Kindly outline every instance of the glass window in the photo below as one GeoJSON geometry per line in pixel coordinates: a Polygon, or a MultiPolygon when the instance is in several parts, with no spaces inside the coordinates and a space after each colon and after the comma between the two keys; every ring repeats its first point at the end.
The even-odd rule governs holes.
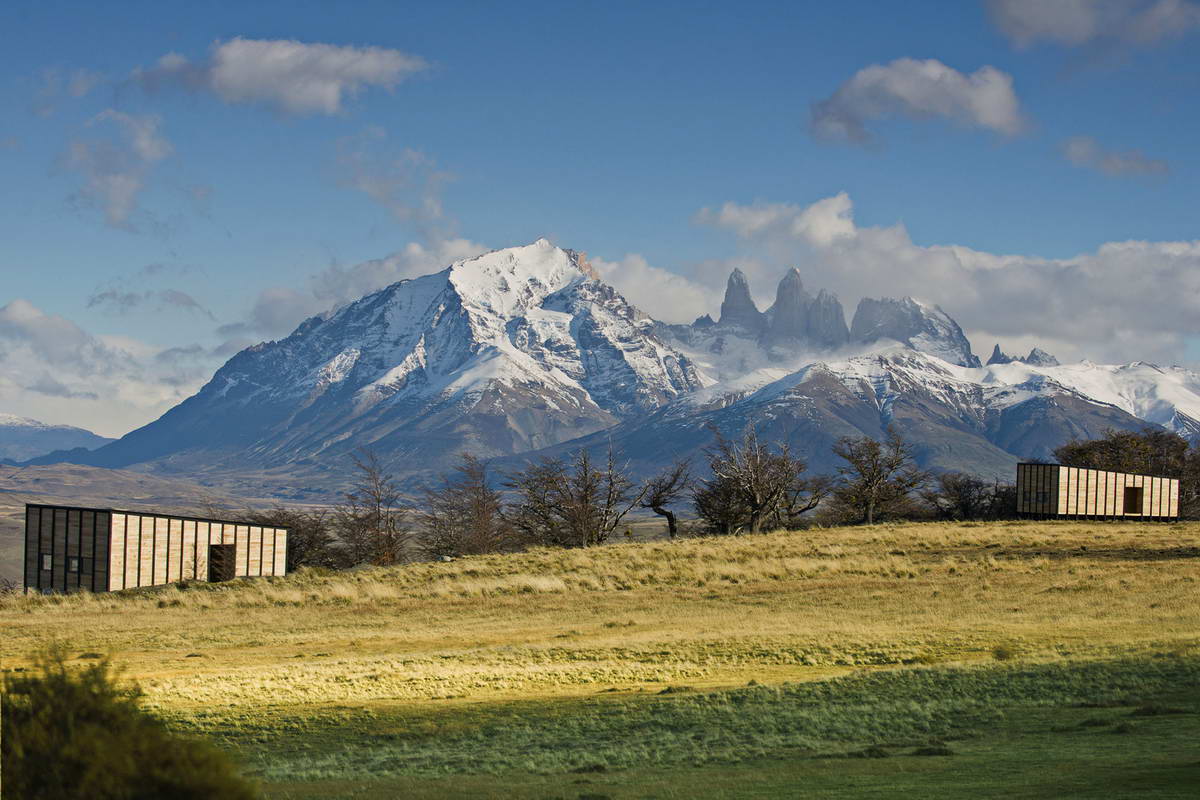
{"type": "Polygon", "coordinates": [[[51,554],[43,553],[41,556],[42,563],[41,566],[42,570],[51,570],[53,565],[53,558],[51,554]]]}
{"type": "Polygon", "coordinates": [[[78,573],[80,570],[80,557],[68,557],[68,571],[74,573],[78,573]]]}

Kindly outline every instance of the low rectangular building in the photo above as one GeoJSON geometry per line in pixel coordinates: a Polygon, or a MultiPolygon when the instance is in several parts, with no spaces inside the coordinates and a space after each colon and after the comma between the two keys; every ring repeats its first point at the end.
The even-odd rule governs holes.
{"type": "Polygon", "coordinates": [[[1074,518],[1168,520],[1178,519],[1180,484],[1177,478],[1115,472],[1052,464],[1022,463],[1017,465],[1017,512],[1021,516],[1074,518]]]}
{"type": "Polygon", "coordinates": [[[166,584],[184,580],[221,581],[241,577],[286,575],[288,530],[247,523],[162,514],[108,509],[26,504],[24,584],[26,592],[61,593],[85,590],[100,592],[166,584]]]}

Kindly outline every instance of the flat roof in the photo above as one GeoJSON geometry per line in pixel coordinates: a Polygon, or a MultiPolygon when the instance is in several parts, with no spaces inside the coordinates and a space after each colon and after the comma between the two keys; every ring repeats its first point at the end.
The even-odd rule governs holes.
{"type": "Polygon", "coordinates": [[[150,511],[131,510],[108,507],[89,507],[59,504],[39,503],[25,503],[26,508],[44,508],[80,511],[86,511],[159,517],[189,521],[263,527],[290,531],[290,527],[240,520],[234,520],[150,511]]]}
{"type": "Polygon", "coordinates": [[[1085,469],[1093,471],[1153,478],[1178,481],[1180,478],[1176,476],[1157,475],[1146,473],[1140,473],[1128,472],[1092,467],[1086,467],[1074,465],[1065,465],[1056,463],[1040,462],[1018,462],[1017,466],[1047,466],[1080,469],[1085,469]]]}

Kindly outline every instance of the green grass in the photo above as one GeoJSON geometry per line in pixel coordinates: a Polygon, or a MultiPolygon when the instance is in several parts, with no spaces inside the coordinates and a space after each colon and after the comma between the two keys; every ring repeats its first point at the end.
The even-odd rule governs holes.
{"type": "Polygon", "coordinates": [[[1054,797],[1073,792],[1086,797],[1104,784],[1169,797],[1200,781],[1200,756],[1193,743],[1200,734],[1200,658],[1165,655],[1110,661],[862,671],[832,680],[703,692],[679,690],[650,695],[601,695],[583,700],[452,705],[415,712],[409,707],[329,708],[320,713],[278,714],[230,718],[216,712],[175,721],[178,727],[224,742],[277,797],[353,796],[386,797],[402,790],[406,796],[580,796],[589,785],[612,797],[768,797],[775,791],[793,795],[803,785],[812,795],[858,797],[905,786],[918,796],[965,796],[1054,797]],[[859,758],[865,750],[891,758],[859,758]],[[917,755],[922,748],[947,755],[917,755]]]}
{"type": "Polygon", "coordinates": [[[494,797],[1046,797],[1195,796],[1200,758],[1200,524],[1009,523],[889,525],[674,542],[626,543],[585,550],[545,550],[332,574],[309,570],[283,578],[110,594],[0,599],[0,661],[6,671],[26,670],[33,653],[58,640],[81,660],[108,653],[146,690],[146,706],[178,730],[203,736],[236,755],[272,798],[494,797]],[[889,758],[849,757],[870,749],[889,758]],[[1184,713],[1134,713],[1143,708],[1184,713]]]}

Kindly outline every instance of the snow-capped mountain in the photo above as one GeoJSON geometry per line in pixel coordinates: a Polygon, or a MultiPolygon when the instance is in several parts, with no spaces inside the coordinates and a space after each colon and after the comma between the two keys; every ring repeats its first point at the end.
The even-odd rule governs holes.
{"type": "Polygon", "coordinates": [[[256,466],[332,461],[361,446],[407,455],[412,465],[441,466],[463,449],[489,456],[533,450],[611,426],[630,416],[644,414],[700,385],[700,378],[686,357],[656,337],[654,323],[597,278],[583,255],[541,241],[456,262],[441,272],[394,284],[328,314],[307,320],[287,339],[253,346],[230,359],[200,392],[158,419],[97,454],[101,466],[122,466],[156,459],[191,466],[195,462],[256,466]]]}
{"type": "Polygon", "coordinates": [[[197,394],[146,426],[92,453],[53,454],[36,461],[69,460],[109,467],[139,465],[180,472],[274,473],[322,487],[345,473],[346,455],[364,446],[378,450],[399,473],[417,477],[441,471],[461,451],[515,461],[584,446],[617,445],[642,473],[682,455],[695,455],[712,441],[712,426],[734,437],[748,425],[806,455],[815,470],[835,467],[830,445],[840,436],[879,435],[890,424],[902,430],[927,466],[1007,477],[1018,459],[1047,456],[1068,439],[1154,424],[1200,438],[1200,374],[1152,365],[1061,364],[1037,348],[1024,360],[1003,356],[981,365],[958,324],[941,309],[910,299],[863,299],[848,327],[839,300],[828,292],[808,293],[795,270],[785,275],[769,310],[757,309],[744,274],[731,275],[719,320],[703,317],[691,325],[667,325],[646,317],[595,275],[584,255],[540,241],[456,262],[438,273],[399,282],[300,325],[288,338],[248,348],[227,362],[197,394]]]}
{"type": "Polygon", "coordinates": [[[79,448],[90,450],[97,448],[114,440],[81,428],[65,425],[51,425],[36,420],[0,412],[0,458],[16,462],[28,460],[58,450],[68,450],[79,448]]]}
{"type": "Polygon", "coordinates": [[[855,342],[867,344],[881,340],[893,340],[918,351],[930,354],[950,363],[966,367],[980,367],[980,360],[973,353],[969,342],[956,322],[938,306],[926,304],[909,297],[898,300],[889,298],[872,299],[864,298],[860,301],[851,326],[850,337],[855,342]]]}
{"type": "Polygon", "coordinates": [[[1179,369],[1164,370],[1148,365],[1110,367],[1087,364],[1044,368],[1018,363],[989,367],[963,367],[906,346],[893,345],[846,359],[817,361],[773,380],[769,367],[737,380],[711,385],[670,403],[646,419],[630,421],[581,442],[600,451],[615,442],[642,473],[650,473],[676,457],[696,457],[712,441],[712,427],[733,438],[752,424],[763,438],[788,443],[794,452],[803,454],[812,469],[827,471],[839,465],[830,448],[840,436],[877,436],[892,424],[914,445],[922,465],[1010,479],[1016,461],[1029,458],[1052,458],[1054,448],[1071,439],[1096,437],[1108,428],[1139,430],[1154,416],[1188,436],[1200,398],[1200,375],[1179,369]]]}
{"type": "Polygon", "coordinates": [[[739,268],[730,274],[718,321],[705,315],[691,325],[660,325],[663,337],[701,363],[708,364],[707,376],[716,381],[733,379],[759,369],[772,369],[843,352],[861,352],[865,346],[894,342],[965,367],[981,366],[960,326],[940,308],[910,298],[864,298],[860,302],[849,328],[838,296],[821,289],[815,297],[806,290],[797,269],[788,270],[778,286],[775,303],[766,311],[760,311],[752,299],[748,280],[739,268]]]}
{"type": "Polygon", "coordinates": [[[1019,362],[1035,366],[1059,366],[1059,361],[1054,356],[1038,347],[1033,347],[1027,356],[1011,356],[1003,352],[998,344],[996,344],[991,355],[986,363],[987,365],[1004,364],[1019,362]]]}

